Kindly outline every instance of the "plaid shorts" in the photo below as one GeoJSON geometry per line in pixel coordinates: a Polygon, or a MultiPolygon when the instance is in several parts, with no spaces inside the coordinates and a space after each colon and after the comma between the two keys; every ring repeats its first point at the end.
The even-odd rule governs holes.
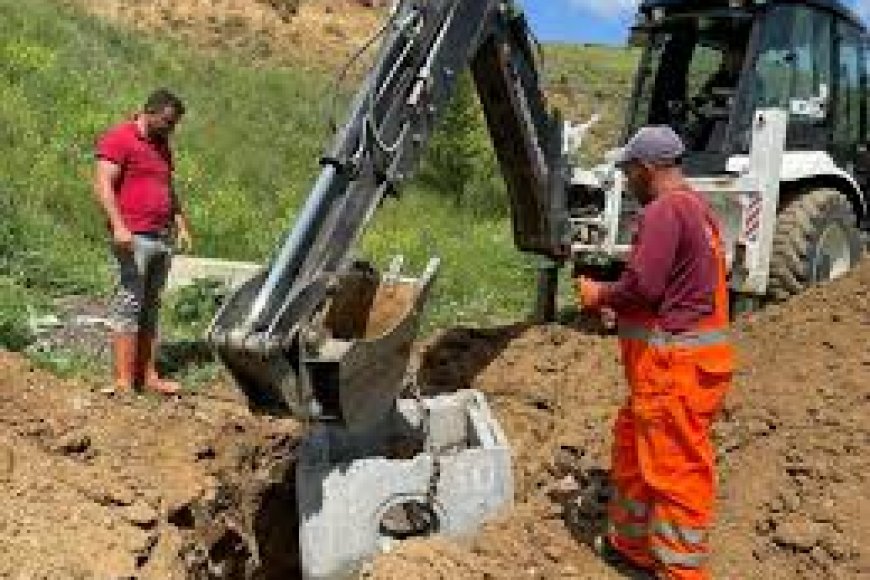
{"type": "Polygon", "coordinates": [[[113,246],[113,252],[119,268],[119,282],[111,308],[112,329],[117,333],[156,333],[158,325],[160,298],[168,276],[173,250],[168,238],[164,236],[135,234],[133,238],[132,252],[123,251],[113,246]]]}

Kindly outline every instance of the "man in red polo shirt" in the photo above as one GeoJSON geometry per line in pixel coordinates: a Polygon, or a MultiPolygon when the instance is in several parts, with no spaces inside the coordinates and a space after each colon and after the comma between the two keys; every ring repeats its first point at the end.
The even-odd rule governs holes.
{"type": "Polygon", "coordinates": [[[615,493],[608,510],[609,529],[596,546],[606,559],[619,558],[653,571],[657,578],[672,580],[704,580],[710,578],[707,564],[710,548],[707,537],[713,520],[715,492],[715,453],[709,436],[712,422],[730,386],[734,365],[734,353],[728,338],[729,317],[725,259],[719,223],[707,203],[684,178],[679,161],[685,149],[680,137],[666,126],[642,128],[622,150],[618,163],[625,171],[628,187],[643,205],[631,255],[624,273],[617,283],[605,284],[581,277],[576,283],[581,306],[592,309],[610,308],[617,313],[621,350],[631,394],[615,420],[611,475],[615,493]]]}
{"type": "Polygon", "coordinates": [[[178,393],[179,385],[160,378],[156,370],[158,317],[160,298],[167,276],[175,241],[186,251],[192,246],[187,222],[172,184],[173,164],[169,138],[185,111],[182,101],[168,90],[156,90],[148,99],[142,111],[131,120],[111,128],[98,139],[96,150],[97,162],[94,186],[96,196],[106,216],[120,273],[119,289],[113,307],[114,389],[123,392],[139,387],[169,395],[178,393]]]}

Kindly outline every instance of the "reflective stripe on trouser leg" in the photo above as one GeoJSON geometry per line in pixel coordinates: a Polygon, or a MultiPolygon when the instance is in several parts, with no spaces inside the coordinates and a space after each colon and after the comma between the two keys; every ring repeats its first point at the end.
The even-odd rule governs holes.
{"type": "Polygon", "coordinates": [[[653,543],[650,549],[653,556],[662,566],[666,571],[662,574],[665,578],[684,579],[708,578],[709,574],[704,570],[708,557],[708,553],[691,553],[664,547],[653,543]]]}
{"type": "Polygon", "coordinates": [[[649,528],[651,533],[665,539],[670,542],[683,544],[695,548],[701,546],[705,543],[707,534],[705,529],[680,526],[671,522],[661,521],[653,521],[649,528]]]}
{"type": "Polygon", "coordinates": [[[613,500],[614,505],[621,511],[626,512],[631,520],[647,522],[650,511],[650,504],[642,502],[623,496],[617,491],[613,500]]]}
{"type": "Polygon", "coordinates": [[[710,577],[706,567],[708,556],[707,534],[704,529],[682,526],[672,522],[660,521],[653,521],[650,526],[650,551],[657,564],[660,577],[670,580],[704,580],[710,577]]]}
{"type": "Polygon", "coordinates": [[[629,407],[621,409],[614,426],[611,468],[611,478],[615,491],[608,507],[608,536],[612,545],[628,559],[639,566],[651,568],[654,562],[649,554],[649,543],[647,530],[651,509],[649,502],[649,492],[643,481],[638,463],[636,430],[632,413],[629,407]]]}

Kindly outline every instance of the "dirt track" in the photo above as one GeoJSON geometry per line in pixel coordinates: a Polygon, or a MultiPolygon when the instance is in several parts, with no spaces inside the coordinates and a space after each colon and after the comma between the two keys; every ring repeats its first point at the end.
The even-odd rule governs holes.
{"type": "MultiPolygon", "coordinates": [[[[222,385],[171,404],[150,399],[120,400],[99,395],[92,386],[53,379],[15,355],[0,354],[0,561],[0,577],[99,578],[135,575],[142,578],[293,578],[296,570],[293,488],[290,467],[300,430],[293,421],[252,417],[230,389],[222,385]]],[[[738,331],[742,354],[740,375],[717,432],[721,468],[720,517],[713,539],[716,578],[870,578],[870,511],[870,263],[847,280],[741,322],[738,331]]],[[[375,563],[375,578],[621,578],[621,574],[598,563],[587,544],[600,525],[608,458],[609,426],[624,392],[614,339],[569,327],[446,331],[424,348],[422,381],[438,392],[472,386],[486,392],[513,444],[517,479],[516,509],[470,542],[411,541],[375,563]]]]}

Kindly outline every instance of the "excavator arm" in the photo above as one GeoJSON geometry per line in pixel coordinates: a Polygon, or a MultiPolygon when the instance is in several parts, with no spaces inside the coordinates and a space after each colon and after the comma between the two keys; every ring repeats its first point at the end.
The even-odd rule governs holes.
{"type": "Polygon", "coordinates": [[[471,69],[508,190],[516,245],[520,250],[553,257],[564,247],[562,204],[566,171],[562,159],[562,121],[546,109],[525,16],[509,0],[402,0],[395,5],[383,29],[383,44],[351,107],[350,116],[321,162],[322,170],[302,210],[266,269],[231,296],[211,324],[209,340],[254,406],[283,407],[295,415],[317,420],[335,420],[355,427],[371,424],[388,412],[402,388],[419,315],[438,266],[434,260],[422,279],[411,280],[394,273],[387,277],[357,268],[350,253],[379,204],[413,174],[443,111],[451,100],[462,70],[471,69]],[[401,302],[400,313],[387,323],[376,321],[372,311],[395,310],[396,301],[401,302]]]}

